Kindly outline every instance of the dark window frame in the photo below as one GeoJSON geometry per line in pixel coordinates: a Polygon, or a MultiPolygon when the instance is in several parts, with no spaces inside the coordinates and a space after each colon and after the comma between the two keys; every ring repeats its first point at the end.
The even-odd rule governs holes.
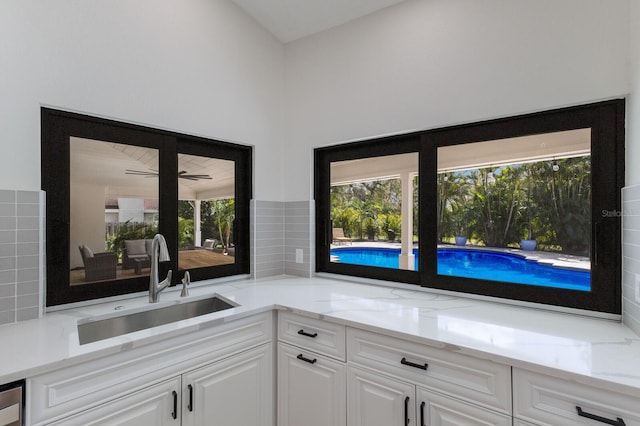
{"type": "MultiPolygon", "coordinates": [[[[178,187],[177,152],[221,158],[236,161],[235,174],[236,221],[234,228],[235,244],[245,248],[236,251],[235,264],[195,269],[189,272],[193,281],[250,273],[249,234],[249,207],[252,194],[252,147],[209,139],[101,118],[47,108],[41,108],[41,176],[42,188],[46,193],[46,233],[47,273],[46,306],[53,306],[149,290],[149,277],[142,277],[93,283],[87,285],[69,286],[70,244],[70,176],[69,139],[73,136],[96,140],[142,146],[159,150],[159,232],[165,236],[172,260],[158,264],[162,277],[170,269],[177,272],[177,220],[164,220],[164,218],[177,218],[178,187]]],[[[182,274],[173,273],[173,284],[179,283],[182,274]]]]}
{"type": "Polygon", "coordinates": [[[621,233],[620,219],[617,215],[605,216],[601,211],[621,211],[621,190],[624,185],[624,139],[625,99],[608,101],[462,125],[453,126],[401,135],[315,149],[315,171],[314,192],[316,203],[316,271],[414,284],[435,289],[620,315],[621,311],[621,233]],[[447,146],[553,132],[591,127],[592,186],[591,291],[587,292],[529,285],[437,275],[437,148],[447,146]],[[418,235],[420,243],[419,271],[408,271],[334,263],[330,262],[329,253],[331,225],[329,208],[330,196],[330,162],[419,151],[419,206],[418,235]]]}

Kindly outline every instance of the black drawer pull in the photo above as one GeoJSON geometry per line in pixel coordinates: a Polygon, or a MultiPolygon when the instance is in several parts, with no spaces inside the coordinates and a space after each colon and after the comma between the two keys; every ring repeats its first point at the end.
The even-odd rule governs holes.
{"type": "Polygon", "coordinates": [[[626,426],[626,425],[622,418],[618,418],[615,420],[608,419],[597,415],[586,412],[584,412],[580,406],[576,406],[576,409],[579,416],[611,425],[616,426],[626,426]]]}
{"type": "Polygon", "coordinates": [[[404,422],[405,426],[408,426],[410,422],[409,415],[409,402],[410,398],[407,396],[406,398],[405,396],[404,407],[404,422]]]}
{"type": "Polygon", "coordinates": [[[191,413],[193,410],[193,387],[190,383],[188,386],[189,394],[189,398],[188,409],[191,413]]]}
{"type": "Polygon", "coordinates": [[[404,356],[401,361],[401,364],[417,368],[427,371],[428,365],[427,363],[423,364],[418,364],[408,361],[404,356]]]}
{"type": "Polygon", "coordinates": [[[424,420],[425,408],[426,402],[422,401],[420,407],[420,426],[426,426],[424,420]]]}
{"type": "Polygon", "coordinates": [[[317,359],[310,359],[305,357],[301,354],[300,353],[297,357],[297,359],[307,362],[311,364],[315,364],[317,361],[317,359]]]}
{"type": "Polygon", "coordinates": [[[171,415],[173,419],[177,419],[177,397],[178,395],[176,391],[172,391],[173,399],[173,411],[171,414],[171,415]]]}
{"type": "Polygon", "coordinates": [[[308,337],[315,338],[319,335],[316,333],[308,333],[306,332],[302,329],[301,328],[298,332],[299,335],[307,336],[308,337]]]}

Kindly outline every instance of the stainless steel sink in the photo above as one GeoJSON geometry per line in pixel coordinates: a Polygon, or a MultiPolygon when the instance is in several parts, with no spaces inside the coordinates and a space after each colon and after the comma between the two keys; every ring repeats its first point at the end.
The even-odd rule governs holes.
{"type": "Polygon", "coordinates": [[[218,295],[214,296],[182,303],[177,303],[162,307],[152,306],[126,314],[110,314],[100,317],[95,317],[78,320],[79,341],[81,345],[145,329],[228,309],[239,305],[218,295]]]}

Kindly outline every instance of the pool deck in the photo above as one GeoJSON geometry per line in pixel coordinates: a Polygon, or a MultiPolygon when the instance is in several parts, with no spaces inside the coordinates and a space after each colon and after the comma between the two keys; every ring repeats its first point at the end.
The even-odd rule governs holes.
{"type": "MultiPolygon", "coordinates": [[[[528,260],[541,264],[559,268],[576,270],[589,272],[591,264],[589,257],[571,255],[555,252],[535,251],[527,251],[519,249],[490,247],[469,245],[461,246],[442,244],[437,246],[440,248],[474,250],[489,251],[501,253],[507,253],[523,257],[528,260]]],[[[350,244],[332,244],[330,249],[351,248],[376,248],[401,249],[401,243],[377,241],[372,242],[366,241],[361,242],[355,241],[350,244]]],[[[419,249],[418,245],[414,243],[414,249],[419,249]]]]}

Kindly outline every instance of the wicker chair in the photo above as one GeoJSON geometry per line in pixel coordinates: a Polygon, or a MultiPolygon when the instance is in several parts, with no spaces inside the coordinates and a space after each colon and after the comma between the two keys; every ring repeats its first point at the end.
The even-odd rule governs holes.
{"type": "Polygon", "coordinates": [[[116,279],[117,257],[115,252],[93,253],[89,247],[85,245],[80,245],[79,248],[81,256],[83,261],[85,273],[85,281],[96,281],[116,279]]]}

